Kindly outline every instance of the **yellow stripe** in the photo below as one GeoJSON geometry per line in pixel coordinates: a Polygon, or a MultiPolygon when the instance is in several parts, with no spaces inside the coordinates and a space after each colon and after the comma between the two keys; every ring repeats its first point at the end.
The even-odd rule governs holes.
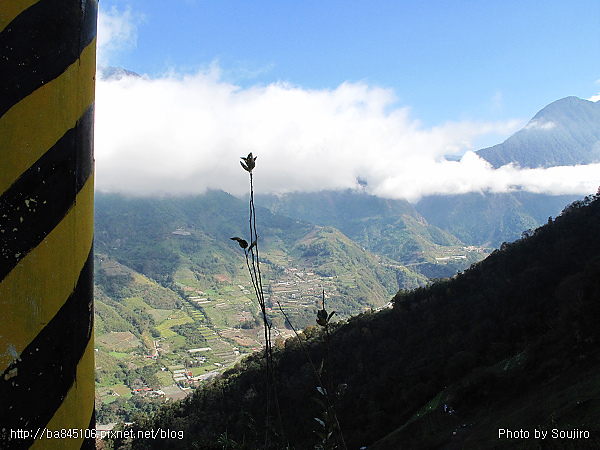
{"type": "Polygon", "coordinates": [[[95,87],[94,83],[96,51],[96,37],[83,51],[79,59],[57,78],[41,87],[15,105],[0,118],[0,155],[9,155],[2,158],[2,169],[0,173],[0,193],[6,191],[22,173],[30,167],[70,129],[74,127],[77,121],[94,101],[95,87]]]}
{"type": "Polygon", "coordinates": [[[0,6],[1,7],[0,14],[0,32],[22,12],[39,1],[40,0],[4,0],[0,6]]]}
{"type": "Polygon", "coordinates": [[[40,244],[25,256],[0,284],[0,374],[8,367],[55,315],[73,291],[78,280],[80,272],[86,261],[92,246],[93,236],[93,214],[94,178],[92,174],[76,198],[75,203],[64,218],[40,244]]]}
{"type": "Polygon", "coordinates": [[[68,392],[63,402],[45,428],[53,433],[58,432],[71,430],[71,438],[59,439],[47,439],[47,434],[41,439],[37,439],[30,449],[50,450],[55,449],[80,449],[85,437],[85,431],[89,424],[93,413],[95,389],[94,380],[94,336],[92,332],[92,336],[82,358],[77,367],[76,381],[68,392]],[[75,432],[79,434],[76,440],[74,437],[75,432]],[[88,408],[87,412],[81,408],[88,408]]]}

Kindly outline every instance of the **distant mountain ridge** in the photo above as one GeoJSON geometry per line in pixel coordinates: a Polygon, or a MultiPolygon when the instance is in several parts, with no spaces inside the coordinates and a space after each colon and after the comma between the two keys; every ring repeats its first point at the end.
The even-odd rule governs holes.
{"type": "Polygon", "coordinates": [[[500,144],[484,149],[479,150],[477,154],[489,162],[495,168],[511,163],[515,163],[524,168],[548,167],[570,165],[589,164],[600,161],[600,103],[586,100],[571,96],[556,101],[548,105],[536,114],[525,127],[500,144]]]}
{"type": "Polygon", "coordinates": [[[132,71],[130,71],[121,67],[103,66],[98,65],[97,70],[100,79],[105,80],[120,80],[125,77],[131,77],[140,78],[140,75],[132,71]]]}
{"type": "MultiPolygon", "coordinates": [[[[416,210],[431,224],[469,244],[499,247],[502,242],[511,242],[519,238],[523,231],[535,228],[546,222],[548,217],[558,215],[565,206],[580,197],[576,195],[554,195],[539,194],[522,191],[504,193],[485,192],[450,195],[433,195],[422,198],[414,205],[416,210]]],[[[591,164],[600,161],[600,104],[575,97],[567,97],[549,104],[537,113],[525,127],[500,144],[480,150],[476,153],[496,168],[512,163],[523,168],[546,168],[556,166],[591,164]]]]}
{"type": "Polygon", "coordinates": [[[426,265],[436,265],[436,257],[453,248],[460,248],[465,245],[461,240],[431,224],[406,200],[382,198],[355,190],[323,191],[309,193],[297,192],[279,196],[257,196],[257,203],[266,207],[275,213],[314,223],[320,226],[329,226],[337,228],[345,235],[369,251],[384,256],[404,265],[419,265],[419,270],[428,276],[452,276],[457,270],[461,270],[482,257],[469,253],[462,264],[450,264],[433,268],[426,265]]]}
{"type": "Polygon", "coordinates": [[[471,245],[480,245],[498,248],[502,242],[511,242],[519,238],[523,231],[535,228],[547,222],[548,218],[556,216],[569,204],[580,196],[568,195],[553,196],[520,191],[509,193],[471,193],[452,195],[438,195],[425,197],[415,204],[416,210],[425,217],[430,223],[455,236],[462,241],[471,245]]]}
{"type": "MultiPolygon", "coordinates": [[[[555,196],[519,191],[504,193],[483,192],[463,194],[425,196],[412,206],[407,200],[384,199],[355,190],[340,191],[298,192],[277,196],[259,196],[257,200],[271,211],[324,226],[332,226],[372,252],[384,254],[398,261],[409,262],[411,251],[414,256],[438,245],[455,245],[459,244],[498,247],[504,242],[511,242],[520,237],[523,231],[543,225],[551,216],[557,216],[566,205],[581,197],[577,195],[559,195],[555,196]]],[[[500,144],[476,152],[497,168],[510,162],[522,167],[543,167],[584,164],[600,161],[600,104],[574,97],[567,97],[549,104],[537,113],[525,127],[500,144]]]]}

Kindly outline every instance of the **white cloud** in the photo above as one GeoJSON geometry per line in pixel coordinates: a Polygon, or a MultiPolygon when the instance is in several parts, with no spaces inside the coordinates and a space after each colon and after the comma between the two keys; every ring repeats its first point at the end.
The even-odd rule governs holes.
{"type": "Polygon", "coordinates": [[[600,183],[599,172],[588,167],[523,170],[510,166],[494,170],[470,150],[458,162],[445,161],[443,155],[472,149],[472,139],[490,133],[512,133],[520,127],[521,121],[495,122],[449,122],[433,128],[425,128],[410,116],[409,107],[399,107],[393,91],[360,83],[345,83],[333,90],[309,90],[286,84],[273,84],[242,89],[221,79],[218,67],[213,66],[209,71],[183,77],[172,74],[159,79],[125,77],[120,80],[98,80],[96,98],[95,154],[98,190],[141,194],[162,194],[201,193],[210,188],[223,189],[234,194],[245,194],[248,189],[247,175],[238,164],[239,157],[251,152],[258,156],[254,187],[259,193],[346,188],[356,187],[358,178],[367,181],[369,192],[388,197],[401,197],[416,201],[421,195],[485,190],[504,191],[518,186],[533,191],[557,193],[569,192],[586,194],[595,191],[600,183]]]}
{"type": "MultiPolygon", "coordinates": [[[[598,94],[593,96],[587,99],[588,100],[594,102],[598,102],[596,101],[600,100],[600,93],[598,94]]],[[[599,84],[600,84],[600,79],[599,79],[594,83],[599,84]]]]}
{"type": "Polygon", "coordinates": [[[534,129],[539,130],[550,130],[556,127],[556,123],[551,121],[550,121],[531,120],[523,129],[530,130],[534,129]]]}
{"type": "Polygon", "coordinates": [[[495,169],[473,152],[466,152],[460,162],[452,161],[428,162],[417,169],[407,170],[382,182],[375,193],[384,197],[406,198],[413,202],[426,195],[443,194],[452,194],[482,191],[489,191],[497,193],[513,191],[519,189],[531,192],[553,195],[567,194],[582,195],[596,192],[600,183],[600,164],[577,166],[564,166],[548,168],[522,169],[511,164],[495,169]],[[424,172],[429,175],[423,178],[424,172]]]}
{"type": "Polygon", "coordinates": [[[111,59],[115,54],[135,48],[137,44],[137,26],[143,20],[143,16],[133,13],[130,8],[121,12],[114,6],[108,11],[104,11],[100,9],[98,14],[97,49],[98,65],[107,65],[111,59]]]}

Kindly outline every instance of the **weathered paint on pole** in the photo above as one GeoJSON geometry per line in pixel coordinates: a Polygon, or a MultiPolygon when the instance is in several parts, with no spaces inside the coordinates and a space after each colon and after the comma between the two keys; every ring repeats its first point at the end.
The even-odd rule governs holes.
{"type": "Polygon", "coordinates": [[[93,272],[93,215],[94,183],[93,135],[96,45],[97,0],[0,0],[0,448],[78,449],[95,447],[92,431],[95,426],[94,407],[93,272]]]}

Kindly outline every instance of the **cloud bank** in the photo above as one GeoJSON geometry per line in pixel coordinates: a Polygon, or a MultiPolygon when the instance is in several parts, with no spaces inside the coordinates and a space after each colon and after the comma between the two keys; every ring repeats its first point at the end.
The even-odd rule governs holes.
{"type": "MultiPolygon", "coordinates": [[[[394,91],[362,83],[345,83],[334,89],[313,90],[282,83],[242,88],[224,80],[216,63],[207,70],[184,76],[173,73],[156,78],[123,76],[120,80],[97,77],[95,138],[96,190],[141,195],[170,195],[202,193],[209,189],[222,189],[236,195],[248,193],[248,179],[237,161],[251,151],[258,157],[254,184],[259,193],[278,193],[332,189],[360,188],[377,195],[414,201],[425,195],[486,191],[501,192],[517,189],[554,194],[587,194],[595,192],[600,184],[600,165],[523,170],[511,165],[495,170],[473,152],[472,139],[491,134],[509,135],[524,125],[522,120],[498,122],[460,121],[426,128],[413,118],[408,107],[399,106],[394,91]],[[460,161],[448,161],[443,155],[462,154],[460,161]]],[[[106,63],[114,53],[135,46],[138,24],[143,18],[113,9],[107,13],[100,11],[98,53],[99,64],[106,63]]],[[[535,124],[543,128],[552,124],[535,124]]]]}
{"type": "Polygon", "coordinates": [[[119,80],[98,80],[96,102],[95,154],[98,190],[123,192],[141,195],[202,193],[209,189],[223,189],[237,196],[247,192],[247,178],[238,163],[240,157],[252,152],[258,156],[256,174],[257,189],[263,193],[280,193],[303,190],[358,188],[358,179],[367,183],[366,191],[385,197],[415,200],[424,195],[491,190],[497,192],[520,188],[535,192],[584,194],[595,192],[600,182],[598,167],[592,166],[522,170],[511,165],[495,170],[473,152],[470,143],[475,137],[490,133],[511,133],[522,125],[521,121],[497,122],[449,122],[433,128],[425,128],[410,116],[409,107],[399,107],[393,91],[360,83],[345,83],[333,90],[309,90],[287,84],[275,84],[242,88],[221,79],[219,69],[214,66],[210,70],[187,76],[168,75],[157,79],[145,77],[125,77],[119,80]],[[465,153],[459,161],[446,161],[444,154],[465,153]]]}

